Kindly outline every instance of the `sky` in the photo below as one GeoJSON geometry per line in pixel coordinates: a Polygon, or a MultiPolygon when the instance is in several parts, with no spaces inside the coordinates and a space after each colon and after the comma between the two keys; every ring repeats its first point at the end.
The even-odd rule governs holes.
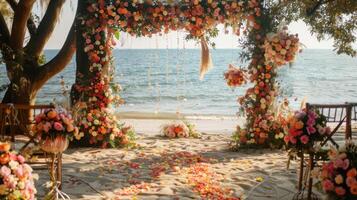
{"type": "MultiPolygon", "coordinates": [[[[116,48],[143,49],[168,48],[197,48],[201,47],[194,41],[182,42],[177,43],[179,37],[180,41],[185,37],[185,32],[171,32],[167,35],[159,36],[155,36],[151,38],[137,38],[129,36],[125,33],[121,34],[121,38],[116,48]]],[[[52,36],[48,42],[45,48],[48,49],[60,49],[64,42],[66,37],[74,18],[75,10],[73,7],[72,9],[68,0],[63,10],[60,21],[57,25],[54,32],[52,36]]],[[[332,49],[333,40],[325,40],[319,42],[314,35],[311,35],[309,30],[305,23],[301,21],[293,23],[289,25],[289,31],[292,33],[298,33],[301,43],[307,48],[314,49],[332,49]]],[[[219,36],[213,40],[216,44],[216,48],[238,48],[238,37],[232,34],[225,34],[223,31],[223,27],[219,27],[220,31],[221,29],[219,36]]],[[[75,7],[77,5],[71,5],[75,7]]]]}

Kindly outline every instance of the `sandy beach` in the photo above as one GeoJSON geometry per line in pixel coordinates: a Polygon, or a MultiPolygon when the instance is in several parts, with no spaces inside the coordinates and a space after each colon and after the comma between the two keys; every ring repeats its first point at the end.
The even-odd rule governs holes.
{"type": "MultiPolygon", "coordinates": [[[[289,169],[287,169],[287,153],[279,150],[242,150],[238,152],[234,152],[229,149],[230,135],[237,122],[233,120],[196,120],[197,129],[203,133],[202,138],[196,139],[168,139],[159,135],[159,126],[171,120],[139,119],[128,119],[124,121],[134,125],[138,134],[138,148],[134,149],[70,149],[65,152],[63,162],[63,191],[73,199],[145,199],[149,200],[160,199],[203,199],[202,195],[213,193],[209,199],[219,199],[218,194],[222,194],[227,199],[241,198],[254,200],[275,199],[291,199],[296,192],[297,177],[296,164],[293,160],[289,169]]],[[[44,183],[48,177],[47,171],[43,170],[39,174],[41,178],[36,184],[39,191],[39,200],[44,194],[44,183]]]]}

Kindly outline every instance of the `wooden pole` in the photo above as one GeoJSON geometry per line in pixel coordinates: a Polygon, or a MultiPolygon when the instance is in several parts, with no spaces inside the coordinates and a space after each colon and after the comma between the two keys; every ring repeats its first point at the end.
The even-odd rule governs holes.
{"type": "Polygon", "coordinates": [[[58,188],[60,189],[58,190],[62,190],[62,153],[58,153],[57,156],[57,183],[59,184],[58,188]]]}

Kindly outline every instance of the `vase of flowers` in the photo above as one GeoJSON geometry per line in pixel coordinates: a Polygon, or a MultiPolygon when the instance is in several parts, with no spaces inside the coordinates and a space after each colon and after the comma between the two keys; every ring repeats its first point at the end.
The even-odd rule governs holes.
{"type": "Polygon", "coordinates": [[[326,118],[322,115],[316,112],[311,110],[307,111],[305,110],[298,111],[288,118],[286,130],[286,134],[284,138],[285,143],[286,143],[288,148],[299,151],[309,152],[313,152],[314,148],[315,142],[322,141],[328,137],[331,132],[330,128],[326,126],[326,118]]]}
{"type": "Polygon", "coordinates": [[[316,169],[317,173],[315,173],[319,178],[321,184],[324,191],[329,195],[330,199],[357,199],[357,146],[349,140],[344,147],[338,149],[332,148],[331,149],[328,154],[330,160],[323,164],[321,168],[316,169]]]}
{"type": "Polygon", "coordinates": [[[46,152],[55,154],[60,153],[64,151],[68,148],[69,140],[73,138],[74,135],[78,134],[78,128],[74,126],[74,121],[70,115],[63,109],[49,109],[35,117],[35,132],[40,140],[40,146],[42,150],[46,152]]]}
{"type": "Polygon", "coordinates": [[[36,179],[37,175],[32,173],[32,169],[29,165],[25,163],[25,158],[21,155],[19,155],[13,152],[10,152],[11,145],[8,143],[4,143],[0,142],[0,199],[7,200],[19,199],[24,200],[34,200],[36,195],[37,191],[34,184],[34,179],[36,179]]]}

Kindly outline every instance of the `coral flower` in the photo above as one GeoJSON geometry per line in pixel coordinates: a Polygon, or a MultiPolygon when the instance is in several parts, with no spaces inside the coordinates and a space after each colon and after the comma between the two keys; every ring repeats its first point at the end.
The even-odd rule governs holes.
{"type": "Polygon", "coordinates": [[[338,196],[341,196],[345,195],[346,191],[343,187],[337,187],[336,186],[335,191],[338,196]]]}
{"type": "Polygon", "coordinates": [[[53,124],[55,130],[59,131],[63,131],[63,127],[61,123],[57,122],[55,122],[54,125],[53,124]]]}
{"type": "Polygon", "coordinates": [[[350,188],[350,190],[351,194],[356,195],[357,195],[357,183],[353,184],[350,188]]]}
{"type": "Polygon", "coordinates": [[[346,180],[346,185],[350,187],[351,187],[356,184],[357,184],[356,178],[352,177],[347,177],[346,180]]]}
{"type": "Polygon", "coordinates": [[[356,168],[354,168],[350,169],[347,173],[347,177],[356,177],[357,176],[357,172],[356,168]]]}

